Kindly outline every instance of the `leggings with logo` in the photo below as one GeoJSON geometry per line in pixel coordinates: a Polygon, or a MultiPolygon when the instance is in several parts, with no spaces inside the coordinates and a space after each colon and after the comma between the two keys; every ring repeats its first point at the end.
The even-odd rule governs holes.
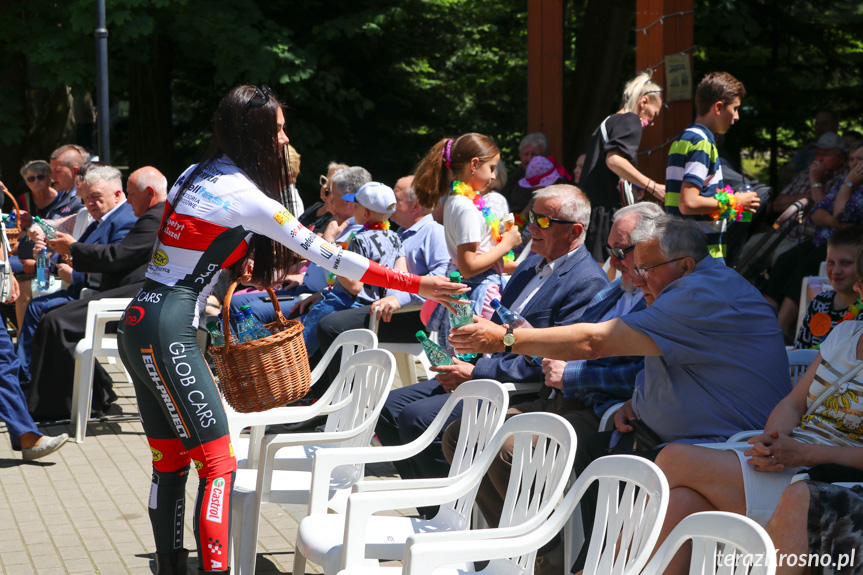
{"type": "Polygon", "coordinates": [[[118,332],[121,357],[133,380],[143,425],[152,452],[153,472],[148,505],[158,554],[170,554],[183,549],[185,487],[191,463],[195,464],[199,480],[194,519],[194,529],[200,566],[206,572],[227,571],[230,530],[230,499],[236,471],[236,460],[230,441],[227,419],[215,381],[197,344],[193,324],[198,291],[180,286],[169,287],[149,281],[127,308],[118,332]]]}

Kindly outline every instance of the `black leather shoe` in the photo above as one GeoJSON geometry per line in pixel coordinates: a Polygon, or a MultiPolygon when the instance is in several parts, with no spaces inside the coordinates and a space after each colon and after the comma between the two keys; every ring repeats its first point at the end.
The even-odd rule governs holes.
{"type": "Polygon", "coordinates": [[[184,549],[174,553],[166,554],[156,553],[156,571],[157,575],[188,575],[188,565],[189,551],[184,549]]]}

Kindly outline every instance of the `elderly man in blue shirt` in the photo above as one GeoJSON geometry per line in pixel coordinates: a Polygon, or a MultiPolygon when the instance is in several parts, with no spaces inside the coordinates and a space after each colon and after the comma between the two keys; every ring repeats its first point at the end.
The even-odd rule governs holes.
{"type": "MultiPolygon", "coordinates": [[[[541,330],[515,330],[514,352],[569,360],[592,359],[620,355],[645,355],[645,368],[632,397],[615,415],[615,430],[593,435],[577,448],[576,474],[582,472],[593,459],[609,453],[634,453],[653,460],[663,445],[672,442],[699,443],[723,441],[738,431],[762,428],[772,409],[790,390],[787,356],[775,313],[760,293],[733,270],[708,256],[706,236],[694,223],[667,216],[642,218],[632,235],[638,282],[649,308],[598,324],[581,324],[541,330]]],[[[452,331],[449,338],[458,352],[492,352],[503,348],[504,330],[490,322],[484,321],[452,331]]],[[[584,513],[585,523],[590,529],[591,513],[584,513]]],[[[581,509],[592,509],[589,501],[581,509]]]]}

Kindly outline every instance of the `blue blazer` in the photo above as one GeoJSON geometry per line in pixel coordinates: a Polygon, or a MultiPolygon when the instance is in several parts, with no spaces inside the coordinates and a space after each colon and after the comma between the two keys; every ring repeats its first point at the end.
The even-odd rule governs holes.
{"type": "MultiPolygon", "coordinates": [[[[136,223],[137,218],[134,214],[131,204],[127,201],[117,208],[98,224],[92,223],[77,241],[81,243],[101,245],[106,245],[120,242],[128,233],[136,223]]],[[[69,293],[77,298],[81,291],[86,285],[86,272],[72,271],[73,283],[68,289],[69,293]]]]}
{"type": "MultiPolygon", "coordinates": [[[[587,309],[595,294],[609,284],[607,276],[584,246],[580,246],[576,253],[554,271],[522,311],[522,315],[535,328],[542,328],[574,324],[580,321],[583,313],[587,309]]],[[[473,373],[474,378],[489,378],[504,382],[518,382],[539,381],[543,379],[541,367],[528,356],[509,353],[495,353],[492,357],[478,359],[473,373]]],[[[536,267],[544,259],[535,253],[521,263],[514,273],[503,291],[501,303],[509,308],[536,273],[536,267]]],[[[495,313],[494,321],[500,323],[495,313]]]]}

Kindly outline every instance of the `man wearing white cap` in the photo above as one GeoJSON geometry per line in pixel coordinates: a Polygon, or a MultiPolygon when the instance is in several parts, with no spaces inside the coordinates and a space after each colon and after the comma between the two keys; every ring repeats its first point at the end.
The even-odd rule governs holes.
{"type": "MultiPolygon", "coordinates": [[[[396,209],[396,197],[392,188],[378,182],[369,182],[364,185],[354,194],[344,194],[342,200],[354,203],[354,219],[356,223],[363,225],[363,229],[355,234],[349,241],[347,249],[360,254],[380,264],[402,272],[407,272],[405,255],[401,240],[395,232],[391,231],[388,218],[396,209]]],[[[333,276],[328,282],[330,286],[321,299],[312,306],[308,313],[300,318],[304,326],[304,336],[308,354],[313,354],[318,348],[317,327],[320,320],[327,314],[354,307],[366,306],[386,295],[387,290],[338,276],[333,276]]],[[[338,260],[333,267],[338,270],[338,260]]]]}

